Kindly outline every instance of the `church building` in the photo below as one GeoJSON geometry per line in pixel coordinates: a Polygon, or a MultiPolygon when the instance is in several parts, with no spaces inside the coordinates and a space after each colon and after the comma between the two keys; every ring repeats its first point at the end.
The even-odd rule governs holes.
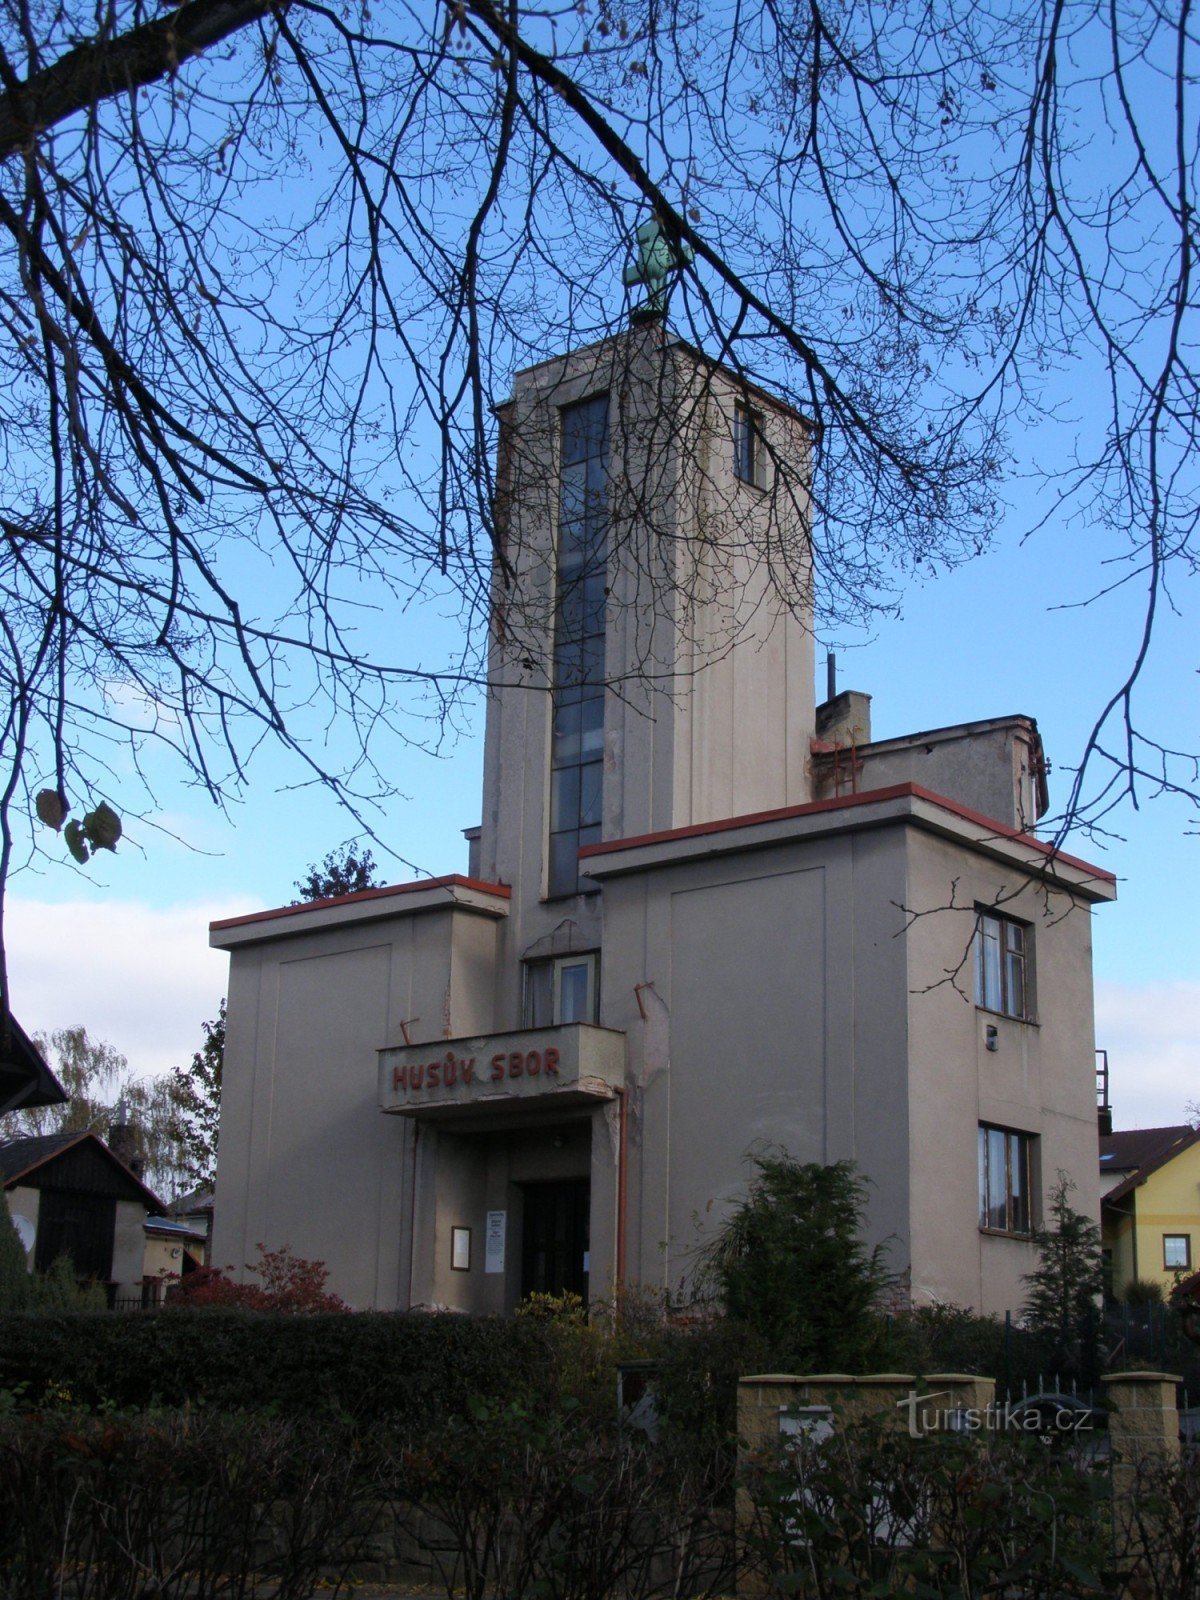
{"type": "Polygon", "coordinates": [[[213,1258],[245,1263],[260,1242],[327,1263],[331,1287],[354,1306],[507,1313],[534,1290],[606,1299],[623,1286],[686,1287],[700,1247],[746,1188],[754,1151],[784,1149],[800,1161],[853,1160],[870,1181],[869,1228],[916,1301],[1017,1310],[1045,1202],[1060,1170],[1077,1179],[1076,1205],[1091,1207],[1097,1158],[1090,911],[1116,894],[1112,875],[1039,841],[1034,828],[1047,806],[1045,761],[1035,721],[1015,714],[875,741],[867,694],[828,690],[815,700],[806,419],[644,318],[625,333],[519,372],[499,418],[497,529],[482,809],[463,872],[214,922],[210,941],[231,957],[213,1258]]]}

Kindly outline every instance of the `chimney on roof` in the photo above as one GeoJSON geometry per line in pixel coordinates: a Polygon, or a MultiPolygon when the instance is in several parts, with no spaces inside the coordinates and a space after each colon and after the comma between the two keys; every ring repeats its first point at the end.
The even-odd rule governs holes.
{"type": "Polygon", "coordinates": [[[816,707],[815,728],[817,738],[839,744],[857,747],[871,742],[871,696],[860,691],[843,690],[816,707]]]}
{"type": "Polygon", "coordinates": [[[113,1122],[109,1130],[107,1142],[110,1151],[138,1178],[142,1178],[144,1163],[138,1153],[138,1128],[128,1120],[128,1112],[123,1094],[115,1109],[113,1122]]]}

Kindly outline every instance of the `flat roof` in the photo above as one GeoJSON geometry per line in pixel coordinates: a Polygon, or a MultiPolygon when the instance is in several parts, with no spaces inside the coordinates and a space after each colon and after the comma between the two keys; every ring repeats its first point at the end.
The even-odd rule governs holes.
{"type": "Polygon", "coordinates": [[[1046,870],[1070,881],[1071,888],[1098,900],[1115,899],[1116,875],[914,783],[906,782],[808,803],[583,846],[578,854],[587,862],[589,875],[602,878],[609,873],[637,871],[702,854],[781,842],[795,833],[794,824],[815,823],[802,831],[812,837],[825,830],[820,826],[827,817],[836,826],[876,826],[905,821],[936,827],[939,813],[945,821],[940,830],[971,846],[1008,857],[1026,855],[1026,868],[1046,870]],[[759,838],[736,840],[729,835],[758,832],[759,838]]]}
{"type": "Polygon", "coordinates": [[[506,916],[512,887],[453,874],[364,890],[349,894],[258,911],[209,923],[210,945],[220,948],[283,935],[306,934],[328,927],[454,907],[494,916],[506,916]]]}

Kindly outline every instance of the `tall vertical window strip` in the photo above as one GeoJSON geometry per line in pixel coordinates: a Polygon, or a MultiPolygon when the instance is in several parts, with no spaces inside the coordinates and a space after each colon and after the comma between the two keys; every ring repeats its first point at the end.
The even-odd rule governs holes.
{"type": "Polygon", "coordinates": [[[590,887],[592,881],[580,876],[577,856],[580,846],[600,839],[603,756],[605,620],[607,593],[607,501],[608,397],[598,396],[563,410],[559,520],[555,604],[548,894],[564,895],[590,887]]]}

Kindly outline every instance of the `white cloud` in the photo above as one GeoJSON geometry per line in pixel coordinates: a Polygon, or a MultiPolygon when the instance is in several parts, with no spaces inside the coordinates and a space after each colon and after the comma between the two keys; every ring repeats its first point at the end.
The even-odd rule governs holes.
{"type": "Polygon", "coordinates": [[[14,898],[8,902],[6,925],[9,973],[14,1013],[29,1033],[82,1024],[94,1038],[105,1040],[126,1055],[136,1076],[162,1073],[187,1062],[203,1040],[201,1023],[215,1016],[227,984],[228,955],[208,948],[208,921],[256,908],[251,902],[236,903],[224,896],[218,903],[196,903],[158,909],[139,903],[115,900],[48,903],[14,898]]]}
{"type": "Polygon", "coordinates": [[[1110,1092],[1116,1128],[1130,1128],[1177,1124],[1187,1119],[1186,1104],[1200,1100],[1200,982],[1179,981],[1144,985],[1101,983],[1096,987],[1096,1043],[1109,1052],[1110,1092]]]}

